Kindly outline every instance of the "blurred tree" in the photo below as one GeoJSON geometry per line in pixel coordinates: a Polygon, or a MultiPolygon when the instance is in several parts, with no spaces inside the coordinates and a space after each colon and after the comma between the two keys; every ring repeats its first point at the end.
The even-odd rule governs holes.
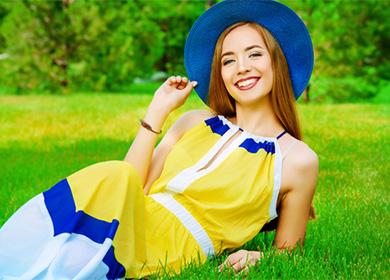
{"type": "Polygon", "coordinates": [[[11,11],[3,25],[3,33],[7,43],[7,49],[12,57],[7,62],[5,73],[7,77],[6,81],[17,86],[20,91],[26,89],[51,89],[66,88],[69,82],[68,73],[68,68],[70,60],[74,57],[78,49],[79,43],[78,39],[72,27],[68,11],[70,2],[66,1],[34,1],[22,0],[24,1],[6,2],[11,11]]]}
{"type": "Polygon", "coordinates": [[[119,91],[125,84],[130,84],[137,73],[139,66],[135,62],[135,58],[137,54],[135,46],[137,16],[139,12],[136,5],[131,1],[127,2],[119,1],[97,1],[77,0],[70,6],[69,11],[72,25],[79,39],[79,49],[70,66],[69,74],[74,84],[75,89],[81,89],[97,91],[119,91]]]}
{"type": "MultiPolygon", "coordinates": [[[[5,6],[4,7],[0,1],[0,25],[2,24],[3,20],[6,16],[8,12],[8,11],[5,6]]],[[[0,55],[5,48],[6,44],[4,36],[0,33],[0,55]]]]}
{"type": "Polygon", "coordinates": [[[7,17],[6,26],[3,28],[8,48],[12,56],[8,64],[4,66],[8,83],[17,85],[20,90],[27,89],[47,90],[54,91],[67,88],[100,91],[104,90],[113,91],[120,91],[126,84],[130,84],[135,76],[152,71],[154,63],[161,57],[163,51],[162,38],[157,25],[150,22],[140,20],[141,14],[135,2],[111,1],[89,1],[85,0],[71,1],[32,1],[25,0],[8,3],[13,12],[7,17]]]}
{"type": "MultiPolygon", "coordinates": [[[[137,0],[136,3],[138,4],[140,12],[140,23],[142,22],[150,26],[154,26],[156,32],[149,35],[152,36],[159,34],[161,41],[162,39],[161,53],[159,53],[161,59],[155,62],[155,69],[174,74],[185,74],[183,55],[184,46],[187,34],[194,21],[206,8],[209,1],[205,0],[191,1],[186,0],[168,1],[137,0]]],[[[148,43],[137,38],[139,44],[147,45],[148,43]]],[[[156,49],[154,45],[152,49],[156,49]]]]}
{"type": "Polygon", "coordinates": [[[390,2],[378,0],[352,1],[335,0],[331,1],[304,0],[299,1],[285,1],[285,3],[300,14],[308,27],[312,37],[315,50],[315,65],[313,77],[314,91],[318,93],[318,88],[315,81],[325,78],[333,80],[333,84],[330,88],[325,86],[326,90],[321,92],[320,95],[331,95],[334,100],[342,101],[373,97],[377,92],[379,79],[389,79],[390,67],[389,53],[390,8],[390,2]]]}

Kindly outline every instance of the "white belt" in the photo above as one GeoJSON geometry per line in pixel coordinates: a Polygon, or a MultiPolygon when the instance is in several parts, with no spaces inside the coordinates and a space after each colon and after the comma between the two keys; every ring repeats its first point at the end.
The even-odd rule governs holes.
{"type": "Polygon", "coordinates": [[[210,238],[206,232],[200,224],[191,214],[191,213],[176,200],[173,197],[171,193],[162,193],[150,194],[153,199],[162,205],[174,214],[189,231],[193,236],[198,243],[203,252],[207,256],[211,256],[215,255],[214,248],[210,238]]]}

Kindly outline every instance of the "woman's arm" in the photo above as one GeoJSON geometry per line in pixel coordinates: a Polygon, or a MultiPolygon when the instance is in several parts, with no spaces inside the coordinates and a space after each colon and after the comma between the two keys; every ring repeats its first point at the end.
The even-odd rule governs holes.
{"type": "MultiPolygon", "coordinates": [[[[169,114],[174,110],[182,105],[189,95],[192,89],[196,86],[196,82],[189,82],[187,78],[178,77],[171,77],[165,81],[155,93],[153,98],[147,110],[144,121],[150,125],[154,131],[160,131],[160,130],[169,114]]],[[[153,151],[158,135],[141,126],[137,134],[126,155],[125,160],[134,166],[140,177],[142,185],[144,185],[146,181],[148,172],[150,165],[153,151]]]]}
{"type": "Polygon", "coordinates": [[[301,141],[285,160],[282,180],[284,187],[287,191],[280,203],[279,220],[274,241],[274,246],[279,249],[292,249],[298,244],[303,245],[308,221],[310,216],[312,201],[317,183],[318,169],[318,159],[316,154],[304,143],[301,141]]]}
{"type": "MultiPolygon", "coordinates": [[[[303,245],[306,229],[310,214],[312,200],[316,187],[318,172],[318,159],[316,154],[304,143],[300,142],[284,161],[282,183],[287,191],[280,203],[279,220],[273,245],[280,251],[289,250],[295,248],[297,244],[303,245]]],[[[254,265],[263,255],[261,252],[255,251],[240,250],[228,256],[224,263],[219,266],[220,270],[225,267],[230,267],[236,271],[247,270],[249,266],[254,265]]]]}

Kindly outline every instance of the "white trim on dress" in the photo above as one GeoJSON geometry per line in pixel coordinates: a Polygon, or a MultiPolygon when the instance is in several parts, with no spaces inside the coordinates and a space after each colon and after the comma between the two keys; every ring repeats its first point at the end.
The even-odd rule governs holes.
{"type": "Polygon", "coordinates": [[[236,134],[239,128],[229,129],[216,143],[210,150],[207,154],[202,157],[196,164],[182,171],[177,175],[170,180],[167,184],[167,190],[177,193],[181,193],[196,180],[208,174],[214,170],[244,141],[247,136],[248,135],[244,132],[234,140],[230,144],[212,163],[211,165],[204,169],[201,169],[208,164],[212,159],[221,149],[226,142],[230,140],[232,136],[236,134]]]}
{"type": "Polygon", "coordinates": [[[173,197],[171,193],[164,192],[152,194],[149,196],[173,213],[189,231],[198,243],[203,252],[207,256],[214,256],[215,252],[214,247],[210,238],[202,226],[192,215],[192,214],[173,197]]]}
{"type": "Polygon", "coordinates": [[[276,208],[277,200],[281,185],[282,165],[282,156],[279,144],[276,140],[274,143],[275,147],[275,151],[274,172],[274,184],[273,193],[271,201],[269,210],[270,220],[272,220],[278,216],[277,213],[276,208]]]}

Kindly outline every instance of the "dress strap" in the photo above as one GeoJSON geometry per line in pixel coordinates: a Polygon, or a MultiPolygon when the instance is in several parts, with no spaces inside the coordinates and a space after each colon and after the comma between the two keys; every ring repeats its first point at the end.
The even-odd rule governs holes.
{"type": "Polygon", "coordinates": [[[287,134],[287,130],[284,130],[283,132],[279,134],[276,138],[277,139],[281,138],[286,132],[287,134]]]}

